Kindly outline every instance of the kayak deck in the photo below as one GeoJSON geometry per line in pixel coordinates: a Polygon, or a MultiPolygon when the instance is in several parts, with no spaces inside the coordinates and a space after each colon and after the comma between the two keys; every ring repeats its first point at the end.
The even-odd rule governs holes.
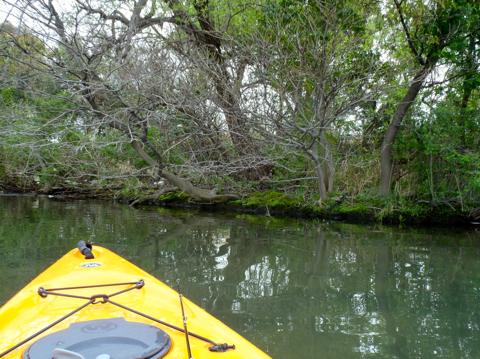
{"type": "MultiPolygon", "coordinates": [[[[179,328],[183,328],[182,311],[178,293],[163,283],[123,258],[104,248],[95,245],[93,252],[96,258],[86,260],[77,248],[72,250],[43,272],[19,292],[0,309],[0,354],[21,341],[86,303],[93,295],[101,295],[93,300],[94,304],[88,305],[44,333],[3,357],[6,359],[21,358],[24,351],[39,338],[66,328],[72,323],[111,318],[122,318],[128,321],[144,323],[157,326],[170,336],[171,346],[166,358],[188,358],[185,334],[178,330],[157,323],[125,308],[129,308],[179,328]],[[77,296],[74,298],[55,295],[38,295],[39,288],[45,288],[49,291],[77,296]],[[78,288],[59,291],[51,289],[113,284],[115,283],[130,283],[108,287],[78,288]],[[112,301],[121,306],[110,303],[107,296],[122,290],[126,291],[112,297],[112,301]],[[133,285],[143,280],[143,285],[133,285]]],[[[183,304],[189,332],[209,339],[217,343],[227,343],[236,347],[223,352],[212,352],[208,349],[213,345],[190,335],[189,341],[193,358],[269,358],[269,356],[224,324],[184,297],[183,304]]]]}

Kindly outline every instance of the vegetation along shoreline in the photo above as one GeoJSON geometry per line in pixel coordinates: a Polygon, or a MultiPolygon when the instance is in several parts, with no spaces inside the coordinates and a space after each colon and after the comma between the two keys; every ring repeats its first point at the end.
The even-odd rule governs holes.
{"type": "Polygon", "coordinates": [[[480,2],[468,0],[419,1],[415,0],[341,0],[329,1],[239,0],[223,1],[191,0],[73,1],[61,6],[53,1],[4,0],[0,21],[0,184],[5,192],[13,191],[43,193],[55,196],[95,196],[125,201],[132,205],[152,204],[367,222],[414,224],[466,225],[480,221],[480,2]]]}
{"type": "Polygon", "coordinates": [[[57,188],[46,191],[32,191],[15,189],[3,190],[0,183],[0,195],[21,195],[46,196],[54,200],[82,200],[86,199],[111,200],[129,205],[133,207],[171,208],[201,210],[206,212],[243,213],[256,215],[305,219],[331,220],[349,223],[362,224],[377,224],[421,227],[433,225],[437,227],[452,226],[463,228],[480,228],[480,210],[462,210],[459,205],[455,206],[451,203],[431,203],[423,201],[387,200],[380,197],[373,199],[358,199],[334,198],[321,204],[317,203],[308,203],[302,198],[297,198],[278,192],[272,191],[254,192],[237,199],[221,203],[201,202],[194,200],[183,192],[171,191],[158,195],[130,196],[122,192],[93,190],[77,191],[75,189],[57,188]]]}

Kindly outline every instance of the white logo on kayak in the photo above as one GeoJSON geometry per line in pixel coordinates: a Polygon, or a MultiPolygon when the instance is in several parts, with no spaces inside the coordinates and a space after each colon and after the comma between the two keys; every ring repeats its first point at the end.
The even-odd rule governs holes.
{"type": "Polygon", "coordinates": [[[81,264],[80,267],[85,268],[92,268],[102,266],[102,264],[98,262],[86,262],[88,263],[81,264]]]}

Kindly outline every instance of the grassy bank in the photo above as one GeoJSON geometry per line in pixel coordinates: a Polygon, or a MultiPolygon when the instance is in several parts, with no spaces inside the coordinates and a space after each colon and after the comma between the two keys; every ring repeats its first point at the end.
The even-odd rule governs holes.
{"type": "Polygon", "coordinates": [[[271,216],[283,216],[299,218],[312,218],[334,220],[356,223],[373,223],[415,225],[455,225],[460,226],[471,225],[480,221],[480,211],[462,209],[460,204],[447,202],[438,203],[390,198],[366,197],[353,199],[340,197],[335,198],[319,203],[300,197],[296,197],[273,191],[263,191],[249,194],[240,199],[220,204],[200,203],[193,201],[183,192],[171,192],[163,194],[154,199],[147,197],[143,199],[132,199],[124,196],[117,199],[137,206],[148,205],[168,207],[197,208],[212,211],[226,211],[250,213],[271,216]]]}
{"type": "Polygon", "coordinates": [[[161,194],[145,188],[131,186],[88,188],[83,189],[72,187],[29,188],[24,186],[20,188],[11,185],[0,185],[0,192],[7,193],[29,193],[41,195],[48,195],[60,200],[92,198],[101,199],[112,199],[134,206],[152,206],[201,209],[208,211],[238,212],[272,216],[277,216],[312,219],[311,218],[343,221],[353,223],[378,223],[398,225],[432,225],[441,226],[448,225],[463,226],[476,225],[480,220],[480,208],[471,205],[467,208],[461,201],[445,201],[434,202],[402,197],[395,197],[383,198],[378,196],[360,195],[355,197],[341,196],[332,197],[328,200],[320,202],[315,198],[269,190],[253,192],[244,195],[239,199],[233,200],[223,203],[202,203],[194,200],[183,192],[175,191],[169,191],[161,194]]]}

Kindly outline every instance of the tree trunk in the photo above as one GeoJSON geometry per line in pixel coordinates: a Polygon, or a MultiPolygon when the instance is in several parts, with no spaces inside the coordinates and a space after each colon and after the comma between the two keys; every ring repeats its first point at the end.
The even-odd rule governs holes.
{"type": "Polygon", "coordinates": [[[215,75],[216,88],[219,99],[219,104],[225,117],[228,129],[228,132],[233,145],[238,155],[242,156],[255,155],[257,151],[257,146],[252,140],[248,133],[248,128],[245,117],[243,115],[239,105],[239,100],[235,95],[231,94],[227,84],[229,81],[228,77],[220,79],[215,75]]]}
{"type": "Polygon", "coordinates": [[[463,149],[467,148],[467,123],[466,119],[467,115],[467,107],[474,87],[475,86],[471,84],[474,83],[473,78],[477,75],[475,60],[475,38],[472,36],[470,36],[468,50],[465,61],[465,73],[463,81],[463,93],[461,102],[460,107],[460,111],[459,124],[461,127],[461,142],[463,149]]]}
{"type": "Polygon", "coordinates": [[[460,106],[460,111],[459,124],[461,128],[461,133],[460,138],[463,149],[467,149],[467,124],[466,117],[468,116],[467,109],[468,103],[472,93],[472,89],[471,86],[466,85],[467,80],[464,80],[462,100],[460,106]]]}
{"type": "Polygon", "coordinates": [[[380,194],[386,196],[390,194],[391,190],[393,165],[392,164],[392,147],[401,124],[409,108],[416,98],[423,85],[425,79],[433,67],[425,65],[415,76],[402,100],[398,105],[386,132],[385,133],[381,147],[381,163],[380,186],[380,194]]]}
{"type": "Polygon", "coordinates": [[[318,143],[315,143],[313,150],[307,151],[314,165],[315,172],[317,176],[317,180],[318,190],[320,196],[320,200],[323,201],[327,199],[328,195],[327,188],[325,184],[326,183],[325,179],[326,179],[325,173],[321,159],[319,157],[319,147],[318,143]]]}
{"type": "Polygon", "coordinates": [[[150,165],[158,170],[158,175],[168,181],[168,182],[182,191],[188,194],[194,199],[200,201],[204,201],[218,203],[240,198],[235,194],[218,194],[213,190],[203,189],[195,186],[189,181],[165,170],[164,169],[164,165],[160,163],[149,155],[144,149],[144,144],[135,138],[131,143],[131,145],[140,156],[144,160],[150,165]]]}
{"type": "MultiPolygon", "coordinates": [[[[214,19],[210,12],[209,1],[193,1],[193,6],[195,10],[195,15],[191,15],[179,7],[176,1],[169,1],[168,5],[177,18],[176,25],[183,30],[189,35],[193,42],[200,51],[199,55],[201,59],[200,64],[200,68],[212,79],[217,96],[217,103],[225,116],[228,132],[236,152],[241,156],[251,156],[257,154],[257,146],[253,140],[249,135],[249,127],[246,123],[246,117],[239,106],[241,97],[241,93],[236,86],[236,82],[241,82],[245,68],[240,69],[236,80],[234,79],[227,69],[225,57],[222,50],[223,40],[223,33],[217,29],[214,19]],[[205,50],[207,58],[202,58],[202,54],[205,50]]],[[[193,61],[197,61],[194,57],[189,59],[193,61]]],[[[259,173],[259,177],[266,174],[259,173]]],[[[249,160],[251,164],[251,158],[249,160]]]]}
{"type": "Polygon", "coordinates": [[[320,143],[323,150],[326,166],[326,179],[325,183],[326,187],[328,193],[332,192],[334,187],[334,183],[335,167],[333,161],[333,156],[330,144],[326,138],[323,130],[320,135],[320,143]]]}
{"type": "Polygon", "coordinates": [[[320,198],[323,201],[327,199],[328,197],[327,190],[325,184],[325,176],[323,167],[321,163],[317,160],[318,161],[314,161],[315,173],[316,171],[317,178],[317,182],[320,198]]]}

